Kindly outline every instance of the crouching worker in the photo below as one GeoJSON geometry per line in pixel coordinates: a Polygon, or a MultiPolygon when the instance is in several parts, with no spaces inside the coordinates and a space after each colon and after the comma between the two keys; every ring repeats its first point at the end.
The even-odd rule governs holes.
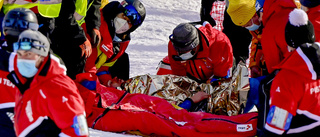
{"type": "MultiPolygon", "coordinates": [[[[101,25],[100,30],[102,39],[101,44],[96,47],[92,49],[92,54],[87,60],[85,67],[85,72],[90,72],[96,74],[103,85],[111,87],[119,87],[124,81],[129,79],[129,56],[125,51],[127,48],[131,39],[130,37],[130,33],[137,29],[141,25],[144,20],[146,13],[144,5],[138,0],[124,0],[120,3],[117,1],[113,1],[107,4],[101,11],[101,25]]],[[[84,28],[86,26],[82,25],[84,28]]]]}
{"type": "Polygon", "coordinates": [[[226,116],[218,115],[202,112],[189,112],[184,109],[179,110],[175,108],[167,101],[161,98],[138,93],[136,94],[131,94],[127,92],[110,87],[106,87],[99,83],[98,79],[96,76],[89,73],[83,73],[77,75],[76,83],[85,103],[87,116],[87,120],[89,127],[105,131],[117,132],[130,131],[140,131],[143,135],[168,136],[180,136],[184,137],[201,136],[254,136],[256,133],[257,113],[252,113],[242,114],[235,116],[226,116]]]}
{"type": "Polygon", "coordinates": [[[288,50],[290,54],[278,67],[280,70],[272,82],[270,93],[270,108],[266,120],[265,128],[267,132],[267,136],[283,135],[296,136],[314,136],[320,134],[320,94],[319,90],[320,84],[320,43],[314,43],[314,29],[312,23],[308,19],[307,15],[302,9],[294,9],[289,15],[289,20],[286,26],[285,35],[288,46],[288,50]]]}
{"type": "MultiPolygon", "coordinates": [[[[222,32],[213,28],[209,23],[205,21],[202,25],[194,23],[182,23],[175,27],[172,34],[169,37],[170,40],[168,44],[168,57],[163,58],[169,61],[171,71],[166,70],[166,72],[170,72],[175,75],[182,76],[187,76],[192,79],[200,83],[212,83],[217,81],[223,78],[228,78],[231,76],[233,64],[233,52],[231,44],[227,36],[222,32]]],[[[189,98],[178,106],[189,109],[196,103],[198,103],[205,99],[209,97],[209,95],[203,92],[199,92],[189,99],[189,98]]],[[[161,71],[165,70],[160,67],[157,73],[158,75],[163,74],[161,71]]]]}
{"type": "Polygon", "coordinates": [[[38,31],[27,30],[22,32],[19,36],[18,42],[14,43],[14,51],[17,53],[9,53],[4,50],[0,50],[0,69],[11,72],[7,77],[19,90],[16,95],[16,101],[14,123],[15,131],[17,136],[88,136],[88,130],[86,122],[84,104],[82,99],[75,84],[66,74],[66,68],[58,62],[58,58],[50,54],[49,51],[50,46],[47,38],[38,31]]]}

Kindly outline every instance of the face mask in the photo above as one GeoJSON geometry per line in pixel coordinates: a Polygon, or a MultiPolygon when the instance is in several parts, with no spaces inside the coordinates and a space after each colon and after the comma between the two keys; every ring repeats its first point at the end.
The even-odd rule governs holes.
{"type": "Polygon", "coordinates": [[[258,29],[259,28],[261,24],[259,25],[254,24],[252,19],[252,25],[244,28],[248,29],[250,31],[254,31],[258,29]]]}
{"type": "Polygon", "coordinates": [[[179,57],[183,60],[187,60],[192,58],[194,55],[193,53],[192,55],[192,51],[185,53],[180,55],[179,57]]]}
{"type": "Polygon", "coordinates": [[[37,72],[39,70],[36,68],[36,64],[37,60],[31,60],[21,59],[17,59],[17,66],[19,71],[22,76],[29,78],[33,77],[37,72]]]}
{"type": "Polygon", "coordinates": [[[127,21],[128,20],[125,20],[121,18],[115,17],[114,22],[115,30],[116,32],[114,33],[119,34],[121,34],[129,30],[129,25],[127,21]]]}

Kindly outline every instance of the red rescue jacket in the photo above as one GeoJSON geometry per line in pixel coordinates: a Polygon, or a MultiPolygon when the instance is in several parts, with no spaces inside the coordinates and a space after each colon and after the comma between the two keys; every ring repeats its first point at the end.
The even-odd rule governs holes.
{"type": "Polygon", "coordinates": [[[227,76],[228,70],[232,67],[233,63],[233,52],[231,44],[227,36],[222,32],[213,28],[208,22],[202,26],[200,25],[196,25],[201,39],[200,44],[200,51],[196,55],[194,59],[183,61],[175,61],[173,58],[174,55],[178,55],[170,40],[168,46],[168,55],[172,71],[173,74],[181,76],[187,76],[187,74],[192,76],[198,80],[203,82],[208,80],[211,76],[223,77],[227,76]]]}
{"type": "Polygon", "coordinates": [[[36,75],[31,79],[27,79],[21,76],[17,68],[17,63],[14,64],[14,73],[11,73],[8,77],[19,89],[16,95],[16,105],[15,110],[14,125],[17,136],[59,136],[67,135],[70,136],[88,136],[88,131],[85,116],[84,104],[75,84],[66,74],[66,68],[60,64],[58,58],[52,55],[47,56],[36,75]]]}
{"type": "Polygon", "coordinates": [[[287,44],[285,38],[285,27],[288,21],[289,15],[289,14],[296,6],[293,1],[294,0],[266,0],[263,7],[263,13],[262,20],[264,27],[262,31],[262,36],[261,41],[262,49],[268,72],[270,73],[274,71],[273,67],[277,65],[286,57],[288,52],[287,48],[287,44]]]}
{"type": "MultiPolygon", "coordinates": [[[[270,107],[275,106],[285,110],[293,115],[290,127],[286,132],[282,127],[286,123],[277,122],[273,122],[277,124],[266,123],[266,129],[273,133],[280,134],[287,134],[300,136],[307,135],[315,135],[320,133],[320,79],[319,75],[320,70],[318,69],[319,63],[319,57],[316,59],[311,49],[311,48],[299,47],[277,67],[281,70],[275,77],[272,84],[270,92],[270,107]]],[[[276,121],[280,121],[285,122],[286,116],[284,112],[280,115],[284,117],[272,118],[276,121]]],[[[319,49],[320,43],[319,45],[314,46],[319,49]]]]}
{"type": "Polygon", "coordinates": [[[320,5],[317,6],[312,8],[309,8],[309,10],[307,12],[309,20],[311,21],[314,27],[315,36],[315,40],[316,42],[320,42],[320,5]]]}
{"type": "MultiPolygon", "coordinates": [[[[7,71],[1,70],[0,71],[0,88],[2,92],[1,91],[0,102],[0,109],[13,108],[15,105],[15,95],[18,90],[14,84],[7,78],[7,76],[9,73],[8,71],[11,71],[13,71],[13,62],[9,62],[8,65],[8,69],[9,70],[7,71]]],[[[11,54],[10,58],[14,58],[15,56],[15,54],[11,54]]]]}

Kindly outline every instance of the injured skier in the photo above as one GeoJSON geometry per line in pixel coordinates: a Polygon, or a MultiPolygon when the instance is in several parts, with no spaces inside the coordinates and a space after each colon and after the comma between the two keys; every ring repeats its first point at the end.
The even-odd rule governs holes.
{"type": "Polygon", "coordinates": [[[257,113],[248,113],[235,116],[226,116],[218,115],[202,112],[189,112],[184,109],[177,109],[164,99],[143,94],[131,94],[122,90],[117,89],[104,86],[100,84],[97,76],[86,73],[77,74],[76,84],[85,103],[85,106],[87,117],[88,126],[95,129],[113,132],[134,131],[138,131],[145,135],[176,136],[209,136],[216,135],[220,136],[224,135],[233,136],[254,136],[256,133],[257,113]]]}

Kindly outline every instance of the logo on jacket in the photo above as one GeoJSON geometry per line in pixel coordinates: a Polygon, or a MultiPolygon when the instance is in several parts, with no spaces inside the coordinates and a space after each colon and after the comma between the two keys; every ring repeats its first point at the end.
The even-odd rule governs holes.
{"type": "Polygon", "coordinates": [[[26,114],[29,120],[29,122],[32,122],[34,119],[32,115],[33,114],[31,105],[31,101],[30,100],[27,102],[26,109],[25,107],[26,114]]]}
{"type": "Polygon", "coordinates": [[[69,98],[67,98],[63,96],[62,97],[62,101],[63,103],[69,100],[67,99],[69,98]]]}
{"type": "Polygon", "coordinates": [[[239,132],[243,132],[252,131],[253,129],[252,124],[238,124],[237,127],[237,131],[239,132]]]}
{"type": "Polygon", "coordinates": [[[80,116],[75,116],[73,119],[73,123],[72,128],[74,128],[75,132],[78,136],[82,136],[90,134],[88,132],[88,127],[86,121],[86,119],[84,115],[78,115],[80,116]]]}
{"type": "Polygon", "coordinates": [[[316,87],[310,89],[310,94],[316,93],[315,94],[319,92],[320,90],[320,86],[316,86],[316,87]]]}
{"type": "Polygon", "coordinates": [[[280,92],[280,87],[277,87],[276,92],[280,92]]]}
{"type": "Polygon", "coordinates": [[[15,85],[8,79],[4,78],[0,78],[0,84],[2,84],[9,87],[15,88],[15,85]]]}

